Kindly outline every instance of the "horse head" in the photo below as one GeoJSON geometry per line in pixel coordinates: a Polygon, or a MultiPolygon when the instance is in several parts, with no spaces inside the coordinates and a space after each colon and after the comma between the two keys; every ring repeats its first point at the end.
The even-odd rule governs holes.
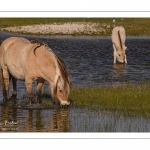
{"type": "Polygon", "coordinates": [[[117,55],[116,56],[119,63],[126,63],[126,48],[128,48],[124,46],[122,49],[118,50],[117,51],[117,55]]]}
{"type": "Polygon", "coordinates": [[[60,105],[65,106],[63,105],[68,105],[69,107],[70,103],[70,100],[69,102],[68,96],[70,92],[70,88],[68,84],[64,81],[62,77],[58,77],[58,78],[55,89],[54,90],[54,96],[53,94],[54,99],[60,103],[60,105]]]}
{"type": "Polygon", "coordinates": [[[59,102],[61,106],[62,105],[70,105],[70,100],[69,102],[68,95],[69,95],[72,84],[70,78],[70,74],[69,74],[66,66],[64,61],[57,56],[56,57],[58,65],[59,72],[60,73],[55,76],[54,88],[52,88],[53,90],[53,98],[59,102]]]}

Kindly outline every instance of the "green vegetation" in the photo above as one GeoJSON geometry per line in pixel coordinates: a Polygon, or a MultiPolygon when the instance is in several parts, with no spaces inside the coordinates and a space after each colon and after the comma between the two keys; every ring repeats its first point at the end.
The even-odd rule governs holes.
{"type": "MultiPolygon", "coordinates": [[[[96,28],[101,28],[105,29],[105,32],[102,33],[103,36],[110,36],[113,26],[112,21],[114,18],[0,18],[0,28],[3,28],[13,26],[22,26],[26,25],[45,24],[51,24],[55,23],[59,24],[70,22],[70,23],[77,22],[87,22],[98,23],[98,27],[96,28]]],[[[114,25],[118,26],[120,25],[124,27],[126,31],[126,35],[129,36],[150,36],[150,25],[149,27],[150,22],[150,18],[115,18],[116,21],[116,24],[114,25]]],[[[93,35],[92,32],[91,35],[93,35]]],[[[93,34],[96,35],[96,33],[93,34]]]]}
{"type": "Polygon", "coordinates": [[[41,106],[44,108],[51,108],[53,105],[51,101],[49,100],[42,100],[41,106]]]}
{"type": "Polygon", "coordinates": [[[150,90],[149,86],[140,85],[142,86],[140,87],[134,86],[129,84],[129,85],[124,86],[110,87],[89,87],[73,89],[71,92],[69,97],[73,106],[80,107],[85,107],[93,109],[99,109],[106,110],[114,112],[116,111],[125,115],[130,115],[135,116],[140,115],[145,117],[148,118],[150,117],[150,90]]]}
{"type": "MultiPolygon", "coordinates": [[[[136,83],[129,83],[122,85],[109,85],[101,87],[89,87],[73,88],[69,96],[69,99],[71,103],[70,107],[86,108],[90,109],[99,110],[106,110],[112,112],[117,112],[124,115],[129,116],[141,116],[146,118],[150,118],[150,82],[139,82],[138,84],[136,83]]],[[[59,107],[59,105],[53,103],[49,92],[45,91],[41,96],[41,100],[40,107],[44,109],[49,108],[59,107]]],[[[20,107],[28,105],[28,98],[25,98],[16,102],[19,104],[19,108],[20,107]]],[[[11,106],[15,103],[11,101],[10,101],[10,106],[11,106]]]]}
{"type": "MultiPolygon", "coordinates": [[[[70,93],[69,98],[69,99],[71,103],[70,107],[86,108],[90,109],[99,110],[107,110],[112,112],[118,112],[121,114],[129,116],[141,116],[146,118],[150,118],[150,83],[148,80],[147,82],[129,83],[128,83],[121,85],[113,85],[115,84],[98,87],[87,87],[73,88],[70,93]]],[[[53,103],[50,95],[49,91],[45,91],[41,96],[41,101],[40,106],[44,108],[51,108],[59,106],[53,103]]],[[[26,99],[19,100],[17,104],[26,105],[28,104],[28,98],[24,98],[26,99]]]]}

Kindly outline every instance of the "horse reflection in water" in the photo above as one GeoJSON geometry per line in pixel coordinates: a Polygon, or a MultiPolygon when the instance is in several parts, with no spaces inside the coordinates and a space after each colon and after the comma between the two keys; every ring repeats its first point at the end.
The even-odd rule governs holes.
{"type": "Polygon", "coordinates": [[[69,116],[68,109],[64,109],[62,108],[60,109],[56,109],[56,111],[48,117],[48,116],[43,117],[45,116],[42,114],[42,110],[28,110],[28,115],[26,119],[25,130],[27,132],[68,132],[69,130],[69,116]]]}
{"type": "Polygon", "coordinates": [[[124,64],[114,64],[113,67],[113,73],[117,76],[118,76],[122,75],[126,73],[126,66],[128,65],[124,64]]]}
{"type": "Polygon", "coordinates": [[[51,119],[50,126],[50,132],[68,132],[69,130],[69,114],[68,109],[63,109],[64,108],[60,109],[57,109],[55,113],[55,115],[54,113],[51,119]]]}
{"type": "Polygon", "coordinates": [[[0,124],[1,124],[0,128],[0,132],[18,132],[18,124],[17,117],[17,113],[16,109],[14,109],[11,107],[9,106],[12,105],[8,103],[12,103],[14,102],[15,104],[15,100],[14,100],[10,102],[6,101],[8,102],[3,103],[2,107],[0,107],[0,124]]]}
{"type": "MultiPolygon", "coordinates": [[[[118,79],[122,80],[122,75],[123,77],[126,73],[126,66],[128,65],[124,64],[114,64],[112,68],[113,68],[113,72],[112,70],[113,74],[114,75],[112,75],[114,80],[117,79],[118,81],[118,79]]],[[[117,86],[117,87],[123,84],[119,82],[115,82],[114,81],[113,86],[117,86]]]]}
{"type": "Polygon", "coordinates": [[[36,99],[35,103],[39,103],[39,102],[42,86],[45,80],[49,82],[51,89],[51,94],[54,99],[60,103],[60,105],[70,105],[70,101],[68,100],[68,96],[70,92],[71,86],[71,82],[70,75],[68,72],[65,62],[57,56],[54,53],[50,47],[44,43],[39,41],[35,40],[31,42],[28,40],[24,38],[14,37],[10,37],[2,42],[0,49],[0,67],[2,68],[4,84],[3,93],[4,99],[7,100],[9,99],[9,88],[10,84],[9,79],[10,81],[10,76],[12,76],[13,86],[13,96],[17,96],[16,85],[17,79],[21,80],[25,80],[27,92],[28,92],[29,102],[29,106],[31,106],[32,101],[33,97],[32,88],[32,84],[33,80],[36,80],[37,82],[36,99]]]}
{"type": "Polygon", "coordinates": [[[44,119],[41,118],[43,118],[41,114],[41,110],[37,109],[38,110],[28,110],[28,115],[26,119],[27,120],[26,123],[26,132],[40,132],[43,131],[41,132],[45,131],[44,128],[44,119]]]}

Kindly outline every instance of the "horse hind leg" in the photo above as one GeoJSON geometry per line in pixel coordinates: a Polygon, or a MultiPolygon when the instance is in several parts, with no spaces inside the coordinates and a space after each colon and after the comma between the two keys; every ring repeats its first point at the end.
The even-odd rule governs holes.
{"type": "Polygon", "coordinates": [[[7,94],[5,86],[4,78],[2,68],[1,71],[1,78],[2,76],[1,80],[2,86],[3,96],[3,100],[4,102],[7,98],[6,99],[7,95],[7,94]]]}
{"type": "Polygon", "coordinates": [[[3,70],[2,72],[2,76],[3,80],[2,79],[3,90],[3,94],[4,100],[9,100],[9,91],[10,79],[10,75],[8,71],[7,70],[3,70]]]}
{"type": "Polygon", "coordinates": [[[39,104],[40,100],[41,91],[44,81],[43,79],[38,79],[37,82],[36,94],[36,98],[35,103],[39,104]]]}
{"type": "Polygon", "coordinates": [[[13,77],[12,78],[13,90],[13,92],[11,98],[16,98],[17,96],[17,84],[16,86],[17,82],[17,79],[13,77]]]}

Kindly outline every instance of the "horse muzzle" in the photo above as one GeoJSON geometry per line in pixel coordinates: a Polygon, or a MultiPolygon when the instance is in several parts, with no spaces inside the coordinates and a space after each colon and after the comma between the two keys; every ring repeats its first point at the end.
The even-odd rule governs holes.
{"type": "Polygon", "coordinates": [[[124,61],[120,61],[118,60],[119,65],[120,64],[124,64],[126,62],[124,61]]]}
{"type": "Polygon", "coordinates": [[[70,102],[66,101],[61,101],[60,104],[62,107],[67,106],[71,105],[70,104],[70,102]]]}

